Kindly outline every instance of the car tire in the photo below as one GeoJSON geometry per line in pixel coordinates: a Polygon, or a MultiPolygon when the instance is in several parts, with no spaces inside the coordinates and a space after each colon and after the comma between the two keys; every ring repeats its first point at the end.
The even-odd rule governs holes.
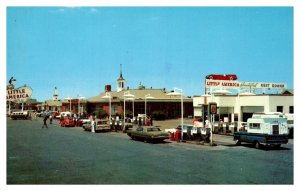
{"type": "Polygon", "coordinates": [[[235,145],[239,146],[240,144],[241,146],[241,142],[239,138],[235,140],[235,145]]]}
{"type": "Polygon", "coordinates": [[[276,144],[274,147],[277,149],[279,149],[281,146],[281,144],[276,144]]]}

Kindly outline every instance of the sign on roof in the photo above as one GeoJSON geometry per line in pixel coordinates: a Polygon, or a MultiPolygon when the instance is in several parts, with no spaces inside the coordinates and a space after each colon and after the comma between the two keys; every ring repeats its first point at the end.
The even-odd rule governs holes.
{"type": "Polygon", "coordinates": [[[208,88],[217,88],[215,87],[226,89],[262,89],[266,90],[277,89],[287,89],[287,84],[285,83],[277,83],[259,82],[245,82],[222,80],[205,80],[205,87],[208,88]]]}
{"type": "Polygon", "coordinates": [[[27,86],[22,86],[24,87],[20,87],[16,89],[7,89],[6,97],[7,101],[25,101],[30,98],[31,98],[32,93],[32,89],[31,88],[27,86]]]}

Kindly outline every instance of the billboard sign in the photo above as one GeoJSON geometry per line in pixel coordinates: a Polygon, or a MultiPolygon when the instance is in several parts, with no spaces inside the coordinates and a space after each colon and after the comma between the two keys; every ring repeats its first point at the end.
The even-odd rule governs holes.
{"type": "Polygon", "coordinates": [[[237,81],[219,80],[208,80],[208,78],[205,82],[205,87],[208,88],[214,88],[233,89],[238,89],[236,90],[243,89],[251,89],[272,90],[277,89],[275,90],[287,89],[287,84],[285,83],[277,83],[259,82],[241,82],[237,81]]]}
{"type": "Polygon", "coordinates": [[[7,89],[6,96],[7,101],[25,101],[30,98],[31,98],[32,93],[32,89],[30,87],[26,86],[21,86],[23,87],[20,87],[16,89],[7,89]]]}

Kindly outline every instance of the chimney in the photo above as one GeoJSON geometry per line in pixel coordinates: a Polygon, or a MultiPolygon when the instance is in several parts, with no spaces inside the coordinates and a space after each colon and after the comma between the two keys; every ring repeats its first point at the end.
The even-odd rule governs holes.
{"type": "Polygon", "coordinates": [[[111,85],[105,85],[105,92],[111,92],[111,85]]]}

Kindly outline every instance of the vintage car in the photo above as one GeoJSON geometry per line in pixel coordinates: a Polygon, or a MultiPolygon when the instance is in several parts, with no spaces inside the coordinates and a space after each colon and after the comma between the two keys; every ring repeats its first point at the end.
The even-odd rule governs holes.
{"type": "Polygon", "coordinates": [[[59,119],[62,118],[67,117],[69,117],[67,116],[72,117],[73,113],[72,115],[72,112],[60,112],[62,113],[58,113],[60,114],[55,117],[55,118],[59,119]]]}
{"type": "Polygon", "coordinates": [[[77,120],[77,125],[78,127],[82,127],[85,123],[89,122],[90,120],[86,118],[80,118],[78,119],[77,120]]]}
{"type": "Polygon", "coordinates": [[[206,79],[217,80],[237,80],[237,75],[235,74],[223,74],[225,75],[219,74],[210,74],[206,76],[206,79]]]}
{"type": "Polygon", "coordinates": [[[26,111],[19,111],[17,112],[12,112],[10,116],[12,120],[13,118],[13,120],[20,119],[29,119],[30,118],[28,112],[26,111]]]}
{"type": "Polygon", "coordinates": [[[60,123],[61,127],[75,127],[75,122],[73,118],[71,117],[63,117],[65,118],[61,119],[60,123]]]}
{"type": "Polygon", "coordinates": [[[160,130],[160,128],[152,126],[141,126],[133,130],[129,130],[127,131],[127,135],[133,139],[142,140],[145,142],[160,142],[166,139],[169,139],[169,134],[164,132],[160,130]]]}
{"type": "Polygon", "coordinates": [[[57,112],[53,112],[52,114],[53,118],[58,119],[58,116],[61,115],[57,112]]]}
{"type": "Polygon", "coordinates": [[[95,131],[110,131],[111,129],[109,123],[109,121],[107,120],[98,120],[100,121],[96,121],[96,127],[95,131]]]}
{"type": "MultiPolygon", "coordinates": [[[[109,131],[111,130],[108,120],[98,120],[97,119],[96,124],[95,132],[98,131],[109,131]]],[[[91,131],[92,126],[92,122],[89,120],[85,122],[82,126],[85,131],[91,131]]]]}
{"type": "Polygon", "coordinates": [[[92,124],[91,120],[90,120],[86,121],[86,122],[82,124],[82,128],[86,131],[91,130],[91,124],[92,124]]]}

